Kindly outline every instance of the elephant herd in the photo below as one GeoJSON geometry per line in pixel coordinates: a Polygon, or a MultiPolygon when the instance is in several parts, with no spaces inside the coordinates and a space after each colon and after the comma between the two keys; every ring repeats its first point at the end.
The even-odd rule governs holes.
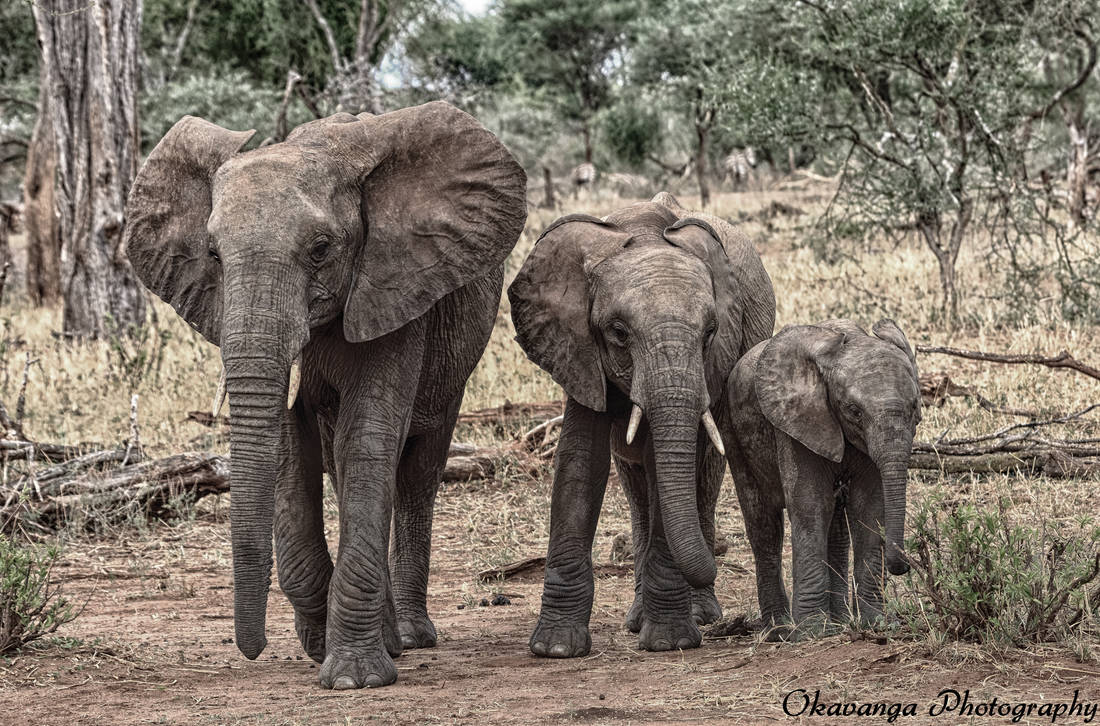
{"type": "MultiPolygon", "coordinates": [[[[526,224],[526,176],[506,147],[472,117],[441,101],[376,116],[340,114],[301,125],[282,142],[241,153],[252,132],[234,132],[194,117],[182,118],[153,149],[134,182],[127,206],[126,251],[137,276],[221,351],[231,413],[232,539],[236,644],[248,659],[263,651],[274,538],[280,586],[294,607],[296,632],[326,688],[345,689],[392,684],[402,649],[435,646],[436,632],[426,607],[433,505],[466,384],[491,335],[503,287],[503,265],[526,224]],[[333,563],[324,535],[321,476],[330,473],[339,504],[339,546],[333,563]]],[[[550,536],[541,611],[528,647],[538,656],[575,657],[589,653],[593,593],[592,544],[612,459],[630,505],[635,553],[635,599],[625,623],[648,651],[699,646],[700,626],[721,617],[715,594],[715,506],[728,462],[755,558],[760,612],[774,634],[791,637],[856,617],[865,620],[881,615],[884,571],[904,573],[905,465],[920,410],[915,357],[901,330],[886,319],[867,332],[845,319],[787,327],[772,338],[776,305],[771,281],[749,239],[721,218],[687,211],[667,192],[601,218],[569,214],[546,228],[508,290],[518,345],[568,394],[552,489],[550,536]],[[794,593],[790,602],[780,577],[784,508],[791,520],[794,593]],[[848,546],[854,551],[854,599],[849,599],[848,546]]]]}

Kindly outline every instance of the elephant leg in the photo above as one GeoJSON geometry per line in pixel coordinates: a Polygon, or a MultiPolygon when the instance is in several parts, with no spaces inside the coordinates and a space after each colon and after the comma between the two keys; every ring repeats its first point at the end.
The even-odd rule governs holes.
{"type": "Polygon", "coordinates": [[[443,425],[436,429],[410,438],[406,443],[397,474],[391,555],[391,565],[398,625],[402,646],[407,649],[433,647],[437,644],[437,632],[428,614],[426,604],[434,504],[462,399],[461,393],[450,406],[443,425]]]}
{"type": "Polygon", "coordinates": [[[791,522],[792,544],[792,565],[794,587],[793,617],[800,630],[809,632],[823,626],[827,620],[830,601],[830,578],[827,556],[828,530],[832,521],[835,500],[830,472],[818,457],[799,443],[787,438],[785,442],[777,446],[786,505],[791,522]]]}
{"type": "MultiPolygon", "coordinates": [[[[716,533],[715,519],[717,502],[720,492],[726,464],[725,459],[710,442],[707,436],[701,434],[697,447],[698,457],[697,470],[697,504],[702,532],[705,540],[712,553],[714,552],[716,533]]],[[[698,625],[710,624],[720,619],[722,615],[722,609],[716,598],[714,584],[701,588],[694,588],[692,594],[692,617],[698,625]]]]}
{"type": "Polygon", "coordinates": [[[397,672],[391,653],[400,651],[388,564],[388,549],[397,469],[407,434],[420,371],[423,349],[423,324],[418,321],[369,344],[370,358],[364,361],[357,347],[348,352],[344,364],[368,372],[341,393],[340,410],[335,433],[334,451],[340,485],[340,543],[334,573],[330,584],[326,656],[319,676],[323,687],[341,689],[388,685],[396,680],[397,672]]]}
{"type": "Polygon", "coordinates": [[[647,544],[649,532],[649,513],[647,483],[644,467],[640,464],[633,464],[615,456],[615,464],[619,480],[630,507],[632,531],[632,543],[634,555],[634,600],[626,616],[625,625],[630,632],[638,633],[642,627],[643,613],[643,602],[642,585],[644,577],[644,554],[647,544]]]}
{"type": "Polygon", "coordinates": [[[849,513],[853,554],[854,578],[854,602],[859,622],[867,624],[882,616],[884,600],[883,589],[886,572],[883,553],[884,540],[881,535],[884,524],[884,499],[881,481],[876,473],[868,473],[863,480],[853,481],[849,506],[849,513]]]}
{"type": "Polygon", "coordinates": [[[650,509],[649,534],[644,553],[643,588],[643,621],[639,636],[640,647],[645,650],[660,651],[695,648],[701,644],[701,633],[692,616],[692,590],[672,557],[665,534],[655,473],[656,468],[651,440],[646,443],[646,471],[650,509]]]}
{"type": "MultiPolygon", "coordinates": [[[[737,494],[746,532],[754,558],[758,598],[763,623],[766,628],[785,625],[790,619],[790,602],[783,582],[782,565],[784,530],[782,486],[778,481],[767,481],[753,470],[738,443],[727,437],[727,455],[737,494]]],[[[777,638],[783,633],[776,629],[769,637],[777,638]]]]}
{"type": "Polygon", "coordinates": [[[556,456],[551,508],[550,536],[540,616],[529,643],[530,650],[536,655],[554,657],[574,657],[586,655],[591,647],[589,628],[594,586],[591,551],[610,468],[609,417],[585,407],[570,397],[567,402],[556,456]]]}
{"type": "Polygon", "coordinates": [[[848,622],[851,618],[848,595],[848,569],[850,534],[846,507],[839,504],[834,509],[828,533],[828,544],[829,600],[829,610],[831,618],[839,623],[848,622]]]}
{"type": "Polygon", "coordinates": [[[307,420],[303,402],[299,401],[293,410],[286,413],[283,429],[284,449],[281,453],[275,496],[274,535],[280,586],[293,606],[295,613],[295,629],[305,651],[314,661],[323,662],[325,655],[325,640],[329,583],[333,567],[324,533],[321,449],[320,437],[316,427],[307,420]]]}

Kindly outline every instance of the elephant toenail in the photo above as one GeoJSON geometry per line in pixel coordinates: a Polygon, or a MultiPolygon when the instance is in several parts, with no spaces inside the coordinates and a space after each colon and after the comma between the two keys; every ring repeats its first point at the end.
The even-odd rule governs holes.
{"type": "Polygon", "coordinates": [[[358,688],[358,687],[354,680],[349,676],[344,675],[336,678],[333,683],[332,690],[349,690],[358,688]]]}
{"type": "Polygon", "coordinates": [[[538,655],[543,656],[547,655],[547,648],[545,643],[536,641],[531,645],[531,649],[534,654],[538,655]]]}
{"type": "Polygon", "coordinates": [[[403,648],[408,649],[412,649],[416,648],[418,644],[416,638],[410,634],[406,634],[401,636],[401,641],[403,648]]]}
{"type": "Polygon", "coordinates": [[[569,653],[568,647],[563,644],[556,644],[551,647],[549,652],[550,656],[555,657],[567,657],[569,653]]]}
{"type": "Polygon", "coordinates": [[[677,649],[688,649],[692,648],[693,644],[691,640],[687,638],[681,638],[677,643],[677,649]]]}
{"type": "Polygon", "coordinates": [[[380,687],[380,686],[384,685],[383,680],[381,676],[374,674],[370,674],[365,680],[365,687],[370,688],[380,687]]]}

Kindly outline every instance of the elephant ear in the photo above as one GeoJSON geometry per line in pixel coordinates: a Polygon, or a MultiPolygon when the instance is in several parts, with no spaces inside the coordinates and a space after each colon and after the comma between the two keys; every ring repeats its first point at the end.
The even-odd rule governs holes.
{"type": "Polygon", "coordinates": [[[664,231],[664,237],[673,245],[691,252],[705,263],[710,271],[715,299],[718,329],[710,346],[706,364],[706,374],[712,402],[718,400],[727,377],[740,356],[742,345],[742,311],[733,268],[718,234],[710,224],[698,218],[688,217],[679,221],[664,231]]]}
{"type": "Polygon", "coordinates": [[[327,138],[331,152],[347,159],[357,173],[362,197],[361,210],[364,238],[344,312],[344,335],[351,343],[372,340],[395,330],[425,313],[441,298],[498,268],[514,247],[526,220],[526,173],[499,140],[472,117],[445,102],[434,102],[377,116],[360,114],[356,120],[318,125],[297,136],[296,143],[309,143],[312,135],[327,138]]]}
{"type": "Polygon", "coordinates": [[[875,336],[885,341],[892,343],[905,353],[912,366],[915,376],[917,371],[915,354],[904,334],[892,319],[882,319],[873,325],[872,330],[875,336]]]}
{"type": "Polygon", "coordinates": [[[220,346],[221,341],[222,303],[220,270],[208,253],[210,239],[206,227],[212,208],[211,188],[214,172],[248,141],[255,131],[231,131],[196,117],[186,116],[175,124],[151,152],[134,181],[127,202],[124,242],[128,258],[138,278],[208,340],[220,346]]]}
{"type": "Polygon", "coordinates": [[[611,223],[586,215],[569,215],[556,221],[539,238],[508,291],[516,339],[530,360],[549,373],[568,395],[586,407],[598,411],[606,411],[606,381],[589,323],[590,304],[587,275],[596,265],[625,246],[632,236],[611,223]]]}
{"type": "Polygon", "coordinates": [[[770,423],[815,453],[835,462],[842,461],[844,449],[844,436],[840,425],[830,409],[826,384],[821,372],[843,343],[845,334],[816,326],[788,326],[767,343],[757,362],[755,388],[762,412],[770,423]]]}

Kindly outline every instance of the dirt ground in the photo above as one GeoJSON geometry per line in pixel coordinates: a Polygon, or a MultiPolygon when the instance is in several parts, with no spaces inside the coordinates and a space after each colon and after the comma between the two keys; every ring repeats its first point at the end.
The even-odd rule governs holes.
{"type": "MultiPolygon", "coordinates": [[[[574,660],[537,659],[526,649],[541,594],[541,571],[519,576],[474,592],[460,511],[492,505],[490,485],[446,486],[439,497],[428,608],[442,636],[436,649],[409,651],[398,659],[399,681],[380,690],[332,692],[318,686],[318,666],[305,656],[294,634],[292,609],[275,582],[269,604],[267,651],[251,663],[233,645],[231,572],[227,507],[201,510],[196,521],[175,526],[155,525],[134,535],[70,543],[57,574],[70,598],[87,604],[79,618],[59,631],[55,642],[0,662],[0,724],[347,724],[375,721],[386,723],[727,723],[887,721],[818,715],[787,716],[782,703],[797,714],[804,705],[799,689],[820,694],[819,703],[914,703],[917,715],[897,719],[904,723],[967,723],[954,711],[934,718],[928,712],[943,688],[969,689],[971,702],[1049,703],[1100,700],[1100,668],[1057,654],[1000,657],[960,647],[932,654],[927,644],[847,634],[796,644],[763,643],[758,637],[707,638],[698,650],[657,654],[638,651],[636,638],[621,625],[633,593],[630,565],[599,563],[590,657],[574,660]],[[491,590],[507,595],[510,605],[482,606],[479,599],[491,590]]],[[[729,616],[745,612],[752,597],[751,555],[736,522],[726,523],[731,550],[722,558],[717,593],[729,616]]],[[[973,723],[1008,723],[1009,718],[976,718],[973,723]]],[[[1035,717],[1020,723],[1050,723],[1049,717],[1035,717]]],[[[1081,723],[1084,719],[1063,717],[1057,723],[1081,723]]]]}

